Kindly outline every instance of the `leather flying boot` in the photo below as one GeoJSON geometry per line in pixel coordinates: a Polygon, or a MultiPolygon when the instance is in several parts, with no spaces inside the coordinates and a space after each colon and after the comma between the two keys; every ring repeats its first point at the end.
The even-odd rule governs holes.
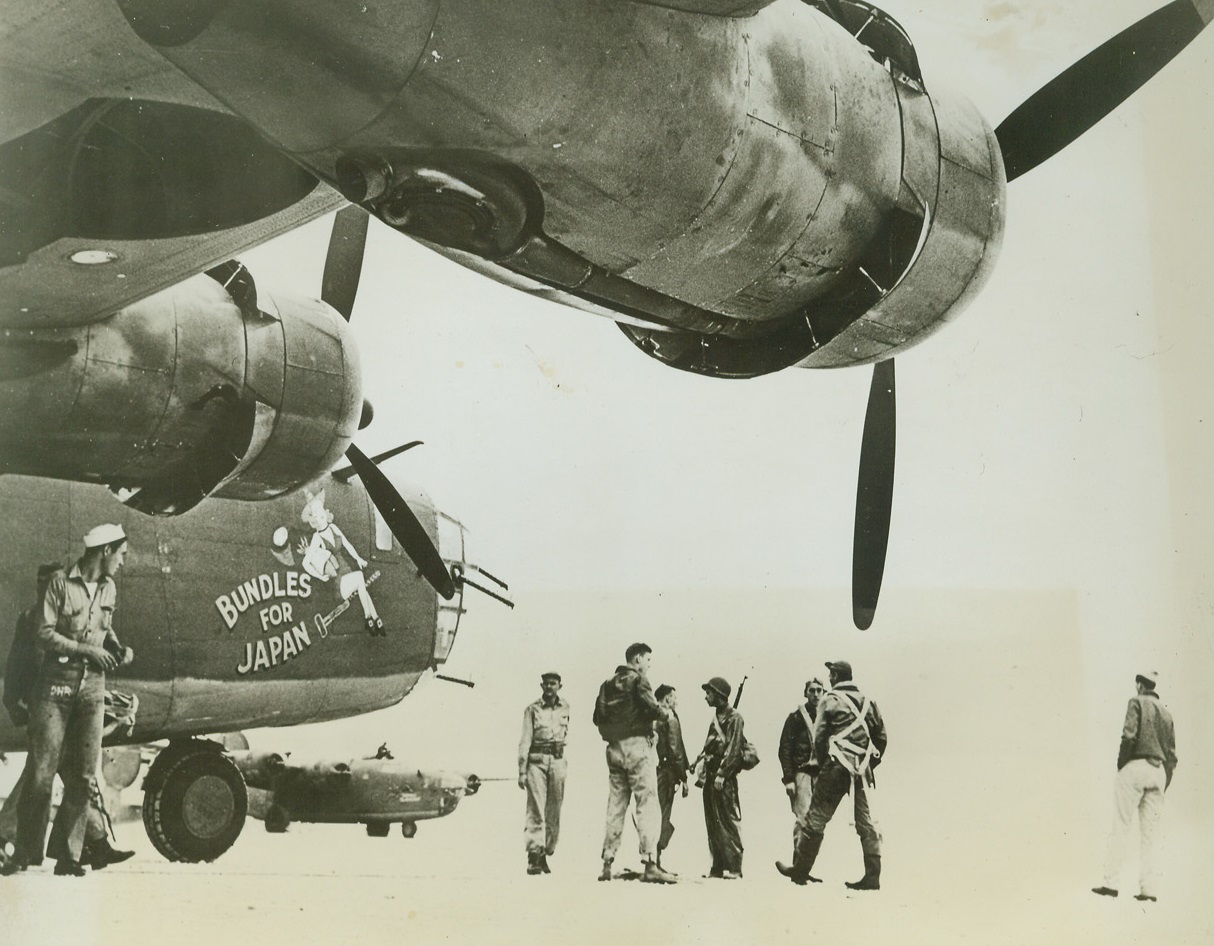
{"type": "Polygon", "coordinates": [[[14,856],[5,859],[0,866],[0,876],[11,876],[25,871],[28,866],[24,861],[14,856]]]}
{"type": "Polygon", "coordinates": [[[61,857],[57,861],[53,872],[55,876],[69,876],[80,877],[85,876],[87,872],[80,862],[72,860],[66,857],[61,857]]]}
{"type": "Polygon", "coordinates": [[[546,852],[541,852],[538,857],[539,866],[543,874],[550,874],[551,872],[550,868],[547,862],[547,856],[546,852]]]}
{"type": "Polygon", "coordinates": [[[540,863],[540,855],[535,852],[528,852],[528,858],[527,875],[538,875],[543,872],[540,863]]]}
{"type": "Polygon", "coordinates": [[[97,841],[86,843],[81,860],[81,864],[86,864],[94,870],[99,870],[114,864],[120,863],[134,856],[135,851],[125,851],[116,849],[111,846],[107,838],[103,838],[97,841]]]}
{"type": "Polygon", "coordinates": [[[845,882],[845,886],[854,890],[880,890],[880,878],[881,860],[880,855],[873,855],[865,854],[864,860],[865,875],[857,882],[845,882]]]}
{"type": "Polygon", "coordinates": [[[824,835],[805,832],[801,836],[796,848],[792,865],[787,865],[782,862],[776,861],[776,867],[777,871],[797,884],[804,885],[811,882],[816,883],[822,882],[817,878],[812,877],[810,873],[818,855],[824,835]]]}

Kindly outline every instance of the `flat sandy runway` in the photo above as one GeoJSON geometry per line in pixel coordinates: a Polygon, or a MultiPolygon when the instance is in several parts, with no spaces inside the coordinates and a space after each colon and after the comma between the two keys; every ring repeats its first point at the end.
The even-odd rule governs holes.
{"type": "MultiPolygon", "coordinates": [[[[79,880],[53,877],[48,868],[0,881],[0,938],[5,944],[286,943],[712,943],[793,943],[829,936],[832,942],[964,944],[1202,944],[1214,942],[1214,911],[1207,893],[1211,862],[1207,834],[1173,831],[1168,842],[1168,894],[1157,904],[1139,904],[1126,892],[1116,901],[1091,895],[1094,873],[1068,877],[1055,857],[1044,856],[1038,865],[1008,860],[1000,850],[958,847],[951,858],[887,843],[885,886],[879,893],[851,893],[841,883],[859,872],[859,848],[845,818],[837,818],[817,871],[826,882],[800,889],[782,880],[771,866],[784,838],[756,838],[749,846],[744,879],[734,882],[702,880],[706,854],[695,796],[681,808],[683,825],[667,861],[686,881],[670,888],[631,881],[597,882],[597,819],[566,825],[577,832],[552,860],[552,876],[526,877],[519,833],[521,794],[510,784],[486,787],[445,822],[423,823],[416,838],[368,839],[359,826],[296,825],[284,836],[269,836],[252,820],[232,851],[212,865],[169,864],[152,850],[137,822],[119,825],[120,840],[139,852],[130,862],[79,880]],[[1182,865],[1204,865],[1199,875],[1182,865]]],[[[636,866],[630,827],[617,866],[636,866]]]]}

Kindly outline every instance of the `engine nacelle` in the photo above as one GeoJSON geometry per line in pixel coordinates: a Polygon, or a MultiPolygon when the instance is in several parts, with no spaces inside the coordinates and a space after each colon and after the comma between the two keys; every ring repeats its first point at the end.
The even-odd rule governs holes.
{"type": "Polygon", "coordinates": [[[271,498],[308,482],[337,462],[350,443],[361,412],[361,377],[357,353],[344,321],[324,302],[286,297],[258,299],[251,277],[239,264],[229,263],[145,299],[104,320],[67,331],[10,330],[3,338],[0,381],[0,471],[108,484],[131,506],[151,514],[183,513],[208,495],[250,500],[271,498]]]}

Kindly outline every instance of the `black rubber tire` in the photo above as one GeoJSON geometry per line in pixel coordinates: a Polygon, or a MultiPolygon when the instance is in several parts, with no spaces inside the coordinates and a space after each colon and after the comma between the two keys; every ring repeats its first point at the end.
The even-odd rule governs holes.
{"type": "Polygon", "coordinates": [[[401,823],[401,832],[404,838],[410,839],[416,836],[417,832],[417,826],[416,822],[411,822],[407,821],[401,823]]]}
{"type": "Polygon", "coordinates": [[[274,804],[269,809],[266,814],[264,821],[264,826],[267,833],[285,833],[291,824],[291,820],[288,811],[280,805],[274,804]]]}
{"type": "Polygon", "coordinates": [[[391,823],[386,821],[371,822],[366,824],[366,832],[368,836],[381,838],[387,836],[390,830],[391,823]]]}
{"type": "Polygon", "coordinates": [[[213,861],[229,849],[243,830],[248,808],[247,788],[238,769],[231,759],[213,749],[197,746],[162,755],[156,761],[144,785],[143,819],[147,833],[154,847],[168,860],[193,863],[213,861]]]}

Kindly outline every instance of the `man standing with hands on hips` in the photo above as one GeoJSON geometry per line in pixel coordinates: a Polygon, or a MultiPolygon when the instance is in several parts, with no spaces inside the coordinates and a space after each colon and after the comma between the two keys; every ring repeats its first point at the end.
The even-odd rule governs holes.
{"type": "Polygon", "coordinates": [[[82,876],[86,873],[81,861],[91,780],[99,765],[104,713],[105,673],[132,662],[134,651],[121,645],[112,627],[117,595],[114,579],[127,557],[126,535],[120,525],[103,524],[84,535],[84,554],[67,572],[54,575],[47,587],[37,634],[43,660],[30,706],[29,724],[30,777],[19,806],[16,852],[3,872],[10,875],[42,862],[54,775],[58,769],[64,784],[66,847],[55,868],[55,875],[82,876]]]}
{"type": "Polygon", "coordinates": [[[542,696],[524,709],[522,731],[518,751],[519,787],[527,791],[525,834],[529,875],[550,873],[547,856],[554,854],[559,836],[560,818],[567,768],[564,752],[570,717],[570,706],[559,694],[562,682],[560,674],[551,671],[541,674],[542,696]]]}

